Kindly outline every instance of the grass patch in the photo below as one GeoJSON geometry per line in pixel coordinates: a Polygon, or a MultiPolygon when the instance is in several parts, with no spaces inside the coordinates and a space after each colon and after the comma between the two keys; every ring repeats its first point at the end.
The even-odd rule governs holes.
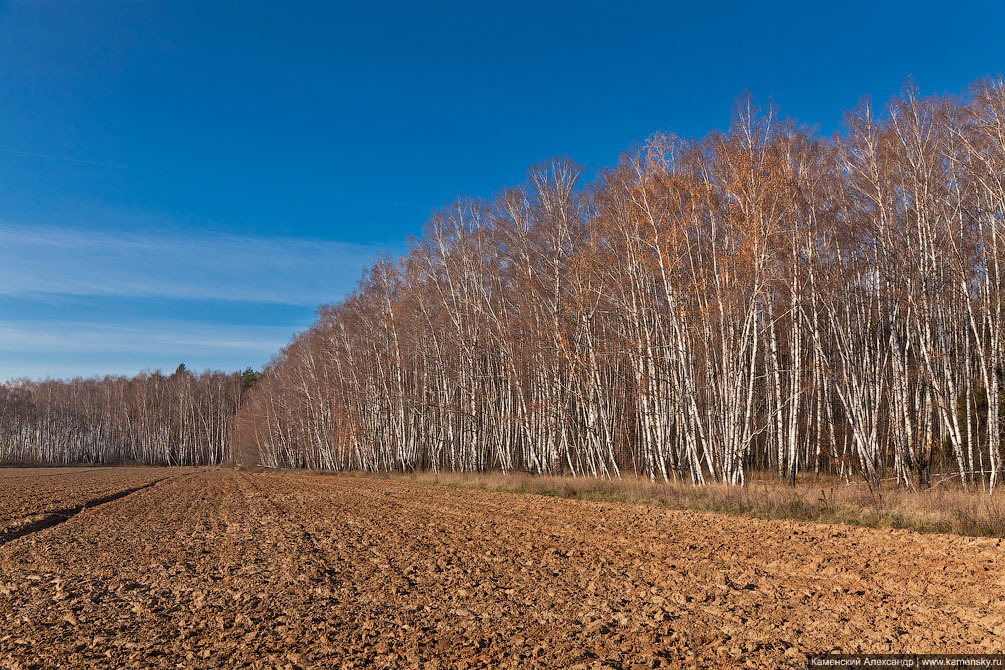
{"type": "Polygon", "coordinates": [[[896,528],[928,533],[948,533],[969,536],[1005,538],[1005,490],[999,489],[992,497],[985,492],[966,493],[957,485],[943,484],[927,490],[886,489],[871,492],[864,483],[846,483],[835,478],[818,481],[800,481],[794,486],[783,485],[767,477],[751,479],[745,487],[712,484],[704,486],[658,482],[630,476],[612,480],[588,477],[555,476],[497,472],[475,473],[416,472],[412,473],[350,473],[357,476],[376,477],[459,488],[470,488],[501,492],[533,494],[580,500],[649,505],[669,509],[685,509],[747,516],[764,519],[785,519],[853,525],[875,528],[896,528]]]}

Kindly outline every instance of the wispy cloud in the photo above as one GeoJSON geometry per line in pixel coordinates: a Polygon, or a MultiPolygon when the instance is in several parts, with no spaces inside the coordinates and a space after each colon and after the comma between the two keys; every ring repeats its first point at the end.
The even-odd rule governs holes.
{"type": "Polygon", "coordinates": [[[68,162],[93,165],[105,167],[128,169],[127,165],[94,160],[46,154],[27,151],[8,149],[2,148],[0,151],[7,153],[23,156],[68,162]]]}
{"type": "Polygon", "coordinates": [[[21,377],[39,378],[131,374],[147,369],[172,370],[181,361],[193,369],[240,369],[264,365],[299,329],[306,326],[316,305],[337,300],[354,286],[364,265],[380,252],[395,253],[394,247],[311,240],[230,235],[200,230],[184,232],[114,232],[50,226],[0,224],[0,382],[21,377]]]}
{"type": "Polygon", "coordinates": [[[0,321],[0,382],[24,376],[35,378],[80,376],[100,376],[106,374],[134,374],[145,369],[172,369],[181,361],[193,369],[239,369],[249,365],[259,367],[289,341],[292,329],[281,326],[252,326],[236,324],[210,324],[181,321],[149,321],[118,325],[94,322],[70,321],[0,321]]]}
{"type": "Polygon", "coordinates": [[[183,321],[153,321],[119,325],[89,322],[31,321],[0,321],[0,351],[16,353],[69,348],[81,353],[103,353],[111,351],[129,353],[165,350],[184,351],[187,347],[211,348],[255,354],[277,351],[290,337],[290,328],[279,326],[252,326],[229,324],[202,324],[183,321]]]}
{"type": "Polygon", "coordinates": [[[0,296],[43,298],[47,295],[153,297],[314,305],[336,299],[353,286],[366,262],[388,247],[317,240],[241,236],[201,231],[178,233],[118,233],[49,226],[0,225],[0,296]]]}

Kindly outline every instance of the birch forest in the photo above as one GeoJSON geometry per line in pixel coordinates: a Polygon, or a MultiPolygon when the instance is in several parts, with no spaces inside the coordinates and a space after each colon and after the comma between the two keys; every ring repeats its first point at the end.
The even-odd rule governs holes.
{"type": "Polygon", "coordinates": [[[370,471],[518,471],[614,477],[627,473],[663,480],[741,485],[755,469],[793,483],[798,473],[825,473],[908,487],[928,487],[935,473],[950,475],[972,490],[992,487],[1001,479],[1005,340],[1005,85],[987,79],[960,97],[921,98],[911,86],[881,110],[865,102],[844,117],[843,131],[828,139],[741,98],[728,131],[689,141],[659,133],[587,182],[576,164],[559,158],[531,168],[526,183],[487,200],[461,199],[434,213],[404,257],[375,259],[351,296],[320,309],[317,321],[277,355],[241,413],[241,430],[254,438],[265,466],[370,471]]]}
{"type": "Polygon", "coordinates": [[[0,464],[107,464],[140,463],[151,465],[204,465],[221,463],[230,457],[232,429],[244,389],[254,382],[254,374],[208,372],[196,375],[180,366],[173,375],[165,376],[157,372],[130,377],[33,382],[25,380],[0,385],[0,464]]]}

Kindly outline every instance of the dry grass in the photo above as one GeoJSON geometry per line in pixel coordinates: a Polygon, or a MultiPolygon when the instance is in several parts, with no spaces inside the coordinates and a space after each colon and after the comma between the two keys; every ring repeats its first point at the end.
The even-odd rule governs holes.
{"type": "Polygon", "coordinates": [[[654,505],[666,508],[711,511],[772,519],[790,519],[858,525],[879,528],[899,528],[925,532],[952,533],[969,536],[1005,537],[1005,490],[1000,489],[991,497],[986,492],[966,493],[957,485],[945,484],[920,492],[889,488],[874,492],[862,483],[846,483],[835,478],[819,481],[802,481],[793,486],[782,485],[769,478],[752,479],[745,488],[715,484],[697,487],[680,483],[664,483],[631,476],[610,480],[589,477],[545,476],[493,472],[473,474],[420,472],[408,474],[367,475],[448,486],[545,495],[586,500],[654,505]]]}

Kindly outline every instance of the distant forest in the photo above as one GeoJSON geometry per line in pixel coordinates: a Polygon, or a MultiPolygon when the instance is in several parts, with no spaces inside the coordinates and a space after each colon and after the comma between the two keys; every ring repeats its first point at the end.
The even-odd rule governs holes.
{"type": "Polygon", "coordinates": [[[107,377],[100,379],[49,380],[38,382],[23,380],[0,385],[0,464],[107,464],[140,463],[152,465],[203,465],[220,463],[231,458],[232,430],[243,396],[258,378],[250,368],[243,373],[206,372],[196,375],[180,365],[169,377],[156,372],[131,377],[107,377]]]}
{"type": "Polygon", "coordinates": [[[844,117],[844,131],[828,139],[741,99],[729,129],[692,142],[659,133],[584,184],[582,168],[564,159],[531,168],[528,181],[489,200],[462,199],[435,213],[404,257],[376,259],[352,295],[321,309],[317,322],[279,354],[241,410],[240,430],[253,437],[267,466],[370,470],[520,471],[615,476],[628,472],[662,480],[743,484],[750,469],[770,470],[789,482],[802,470],[914,486],[929,486],[935,471],[956,477],[969,487],[992,486],[1001,478],[1005,339],[1005,88],[1000,80],[978,82],[964,96],[921,98],[911,86],[880,111],[865,102],[844,117]]]}

